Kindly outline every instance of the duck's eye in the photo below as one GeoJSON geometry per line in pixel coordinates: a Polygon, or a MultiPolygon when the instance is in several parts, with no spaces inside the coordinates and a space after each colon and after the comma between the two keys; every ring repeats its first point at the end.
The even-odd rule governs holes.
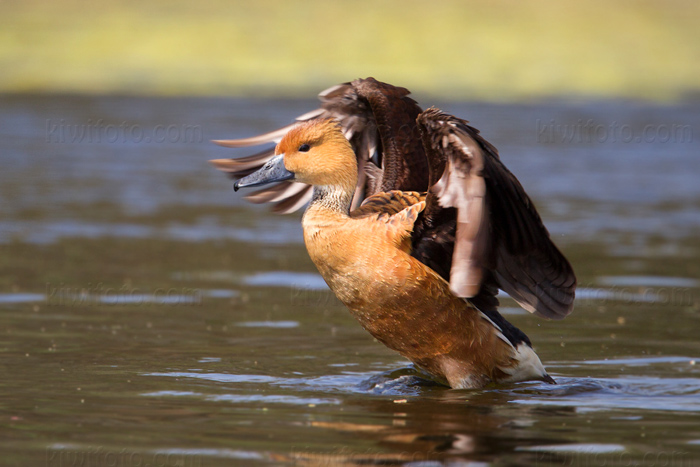
{"type": "Polygon", "coordinates": [[[308,152],[310,149],[310,145],[308,144],[302,144],[298,149],[299,152],[308,152]]]}

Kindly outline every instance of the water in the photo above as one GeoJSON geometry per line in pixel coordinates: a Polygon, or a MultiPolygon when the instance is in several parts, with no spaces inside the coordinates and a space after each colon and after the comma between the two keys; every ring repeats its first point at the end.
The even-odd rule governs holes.
{"type": "Polygon", "coordinates": [[[406,465],[423,467],[469,465],[700,465],[700,246],[697,233],[700,228],[700,114],[698,105],[668,106],[620,102],[562,103],[515,105],[437,103],[446,110],[469,119],[493,143],[536,202],[553,237],[573,263],[580,283],[575,313],[561,323],[532,318],[503,296],[503,313],[528,334],[557,385],[523,383],[474,391],[448,389],[423,381],[405,360],[372,340],[327,290],[304,251],[298,214],[281,217],[245,203],[226,178],[207,164],[208,159],[246,154],[213,146],[210,139],[244,136],[279,126],[316,105],[314,101],[256,101],[225,99],[164,99],[58,96],[0,96],[0,351],[0,451],[3,465],[193,465],[406,465]]]}

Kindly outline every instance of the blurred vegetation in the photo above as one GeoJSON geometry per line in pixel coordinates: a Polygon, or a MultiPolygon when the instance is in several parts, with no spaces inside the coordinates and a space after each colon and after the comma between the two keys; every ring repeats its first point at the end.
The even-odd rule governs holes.
{"type": "Polygon", "coordinates": [[[689,0],[592,1],[564,0],[558,2],[450,0],[439,2],[383,0],[294,2],[273,0],[249,1],[134,1],[91,2],[74,0],[0,1],[0,92],[54,92],[218,95],[308,95],[335,83],[369,75],[418,91],[442,96],[498,100],[528,99],[551,96],[626,97],[658,100],[678,100],[697,93],[700,86],[700,3],[689,0]]]}

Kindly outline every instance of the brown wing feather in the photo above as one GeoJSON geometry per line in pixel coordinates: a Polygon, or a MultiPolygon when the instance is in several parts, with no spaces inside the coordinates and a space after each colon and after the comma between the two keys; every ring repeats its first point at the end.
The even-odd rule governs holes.
{"type": "Polygon", "coordinates": [[[428,197],[426,209],[414,232],[414,255],[439,255],[452,266],[446,276],[444,267],[436,271],[449,278],[451,285],[460,295],[470,297],[476,305],[491,308],[496,305],[496,287],[504,290],[529,311],[547,318],[560,319],[569,314],[573,307],[576,279],[569,263],[552,242],[533,204],[518,181],[501,162],[495,148],[480,136],[478,131],[462,120],[430,108],[418,118],[422,137],[431,165],[431,183],[435,185],[428,197]],[[454,249],[449,246],[449,239],[456,237],[454,249]],[[478,283],[483,284],[479,290],[473,286],[478,283]],[[432,245],[427,238],[436,238],[432,245]]]}
{"type": "Polygon", "coordinates": [[[257,170],[274,156],[274,149],[268,149],[253,155],[234,159],[217,159],[208,161],[218,169],[224,172],[237,176],[243,173],[249,174],[257,170]]]}
{"type": "Polygon", "coordinates": [[[426,191],[428,187],[428,162],[419,135],[416,119],[422,111],[415,101],[409,97],[409,91],[404,88],[392,86],[378,81],[372,78],[352,82],[359,96],[365,99],[371,108],[382,148],[381,165],[383,172],[380,187],[382,191],[398,190],[411,191],[426,191]]]}
{"type": "Polygon", "coordinates": [[[306,186],[303,190],[275,204],[272,211],[279,214],[288,214],[296,211],[308,203],[312,195],[312,186],[306,186]]]}
{"type": "Polygon", "coordinates": [[[278,143],[282,138],[293,126],[293,123],[282,128],[257,136],[247,138],[232,140],[213,140],[214,143],[223,147],[236,148],[253,146],[271,143],[278,143]]]}
{"type": "Polygon", "coordinates": [[[354,218],[360,218],[375,214],[386,214],[391,216],[400,212],[406,208],[419,203],[425,200],[426,193],[400,191],[396,190],[378,193],[364,200],[361,206],[353,210],[349,215],[354,218]]]}

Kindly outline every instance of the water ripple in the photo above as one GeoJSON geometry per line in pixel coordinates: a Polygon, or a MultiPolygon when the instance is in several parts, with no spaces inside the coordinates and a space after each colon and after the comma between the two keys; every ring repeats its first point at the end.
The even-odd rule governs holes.
{"type": "Polygon", "coordinates": [[[536,390],[528,389],[524,390],[514,389],[513,394],[528,397],[513,399],[512,403],[527,405],[560,406],[572,406],[579,412],[628,409],[662,411],[700,412],[700,379],[692,378],[672,378],[626,377],[610,379],[593,379],[559,378],[558,386],[540,387],[536,390]]]}

